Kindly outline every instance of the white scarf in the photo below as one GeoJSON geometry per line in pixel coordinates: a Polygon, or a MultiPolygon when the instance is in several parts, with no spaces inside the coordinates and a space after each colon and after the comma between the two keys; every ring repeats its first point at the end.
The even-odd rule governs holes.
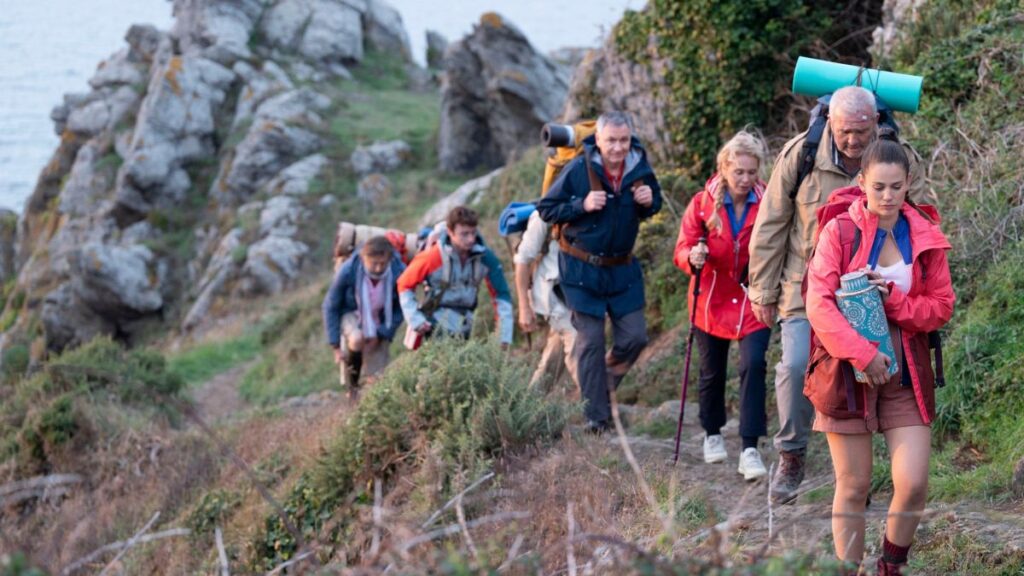
{"type": "MultiPolygon", "coordinates": [[[[364,338],[378,338],[378,328],[376,319],[373,313],[370,295],[371,281],[370,275],[363,270],[362,279],[360,283],[359,300],[360,317],[364,338]]],[[[384,313],[386,326],[391,326],[393,319],[392,298],[393,283],[390,262],[385,271],[377,281],[384,283],[384,313]]]]}

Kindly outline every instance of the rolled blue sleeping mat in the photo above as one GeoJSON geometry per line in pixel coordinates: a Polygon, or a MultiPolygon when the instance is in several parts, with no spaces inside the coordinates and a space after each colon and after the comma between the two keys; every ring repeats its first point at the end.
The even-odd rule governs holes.
{"type": "MultiPolygon", "coordinates": [[[[835,293],[840,311],[853,328],[862,336],[878,346],[879,350],[893,360],[887,373],[893,377],[899,370],[898,360],[892,345],[888,321],[885,314],[881,297],[877,287],[869,284],[867,276],[862,270],[845,274],[840,278],[841,286],[835,293]]],[[[867,381],[865,374],[858,370],[854,369],[856,380],[863,382],[867,381]]]]}
{"type": "Polygon", "coordinates": [[[860,85],[873,93],[895,110],[911,113],[917,113],[924,77],[872,69],[837,63],[800,56],[798,60],[793,74],[792,89],[794,93],[815,97],[831,93],[842,87],[857,85],[858,72],[860,74],[860,85]]]}
{"type": "Polygon", "coordinates": [[[503,236],[524,231],[527,225],[529,217],[536,209],[535,203],[530,202],[511,202],[501,213],[499,217],[499,233],[503,236]]]}

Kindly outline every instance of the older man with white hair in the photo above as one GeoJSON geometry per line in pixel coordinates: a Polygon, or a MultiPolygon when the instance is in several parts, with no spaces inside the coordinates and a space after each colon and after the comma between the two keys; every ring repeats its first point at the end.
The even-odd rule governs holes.
{"type": "MultiPolygon", "coordinates": [[[[878,134],[878,114],[874,95],[864,88],[851,86],[836,91],[831,98],[827,123],[816,152],[810,173],[798,182],[803,147],[809,131],[804,132],[787,142],[776,161],[753,230],[750,244],[749,293],[753,314],[769,327],[778,315],[782,334],[782,358],[776,366],[775,386],[780,425],[774,444],[780,453],[780,464],[772,481],[771,494],[777,504],[793,501],[804,476],[805,453],[814,410],[802,393],[810,345],[810,329],[801,293],[801,285],[817,227],[816,210],[825,203],[833,190],[855,184],[854,179],[859,172],[862,153],[878,134]]],[[[936,199],[933,192],[925,186],[920,158],[906,142],[901,142],[911,160],[910,200],[934,205],[936,199]]]]}
{"type": "Polygon", "coordinates": [[[662,202],[660,187],[641,144],[632,134],[632,122],[627,114],[614,110],[598,117],[596,134],[584,140],[584,152],[567,166],[538,205],[538,212],[545,222],[559,225],[559,267],[560,285],[577,334],[573,350],[589,431],[599,434],[611,427],[610,391],[616,388],[647,343],[643,275],[639,263],[632,253],[641,220],[651,217],[660,210],[662,202]],[[606,354],[605,332],[606,316],[611,320],[613,346],[606,354]]]}

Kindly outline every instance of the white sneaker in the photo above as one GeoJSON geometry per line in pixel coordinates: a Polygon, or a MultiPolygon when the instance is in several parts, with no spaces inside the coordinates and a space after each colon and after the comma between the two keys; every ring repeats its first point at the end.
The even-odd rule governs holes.
{"type": "Polygon", "coordinates": [[[722,462],[727,459],[727,455],[725,443],[721,434],[715,435],[706,435],[703,445],[703,449],[704,459],[706,463],[713,463],[722,462]]]}
{"type": "Polygon", "coordinates": [[[751,481],[767,475],[767,470],[764,465],[760,455],[756,448],[751,447],[744,450],[739,459],[738,473],[743,475],[745,481],[751,481]]]}

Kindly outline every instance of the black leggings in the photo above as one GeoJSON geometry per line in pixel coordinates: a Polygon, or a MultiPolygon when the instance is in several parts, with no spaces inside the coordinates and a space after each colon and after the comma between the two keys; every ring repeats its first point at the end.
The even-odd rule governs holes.
{"type": "MultiPolygon", "coordinates": [[[[767,435],[766,396],[766,353],[771,333],[770,329],[766,328],[750,334],[739,340],[740,359],[739,364],[740,388],[740,424],[739,431],[744,440],[744,448],[755,446],[759,437],[767,435]]],[[[725,398],[728,356],[731,340],[718,338],[695,328],[695,334],[701,356],[699,386],[700,421],[707,435],[719,434],[726,421],[726,407],[725,398]]]]}

